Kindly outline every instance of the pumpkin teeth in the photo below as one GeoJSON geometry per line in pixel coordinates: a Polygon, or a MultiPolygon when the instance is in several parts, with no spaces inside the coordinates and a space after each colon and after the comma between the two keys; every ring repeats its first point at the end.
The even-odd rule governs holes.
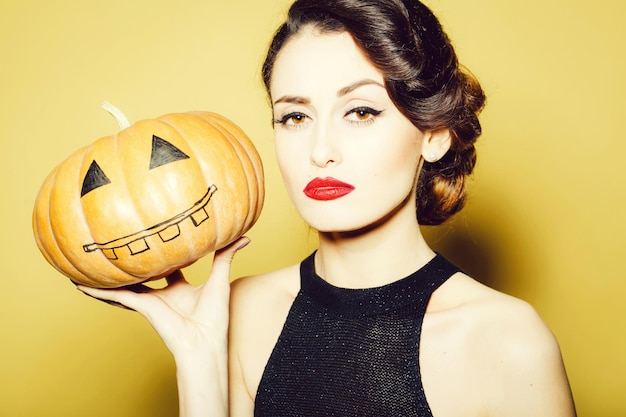
{"type": "Polygon", "coordinates": [[[206,207],[214,193],[217,191],[217,186],[213,184],[209,188],[204,196],[190,208],[166,221],[139,232],[105,243],[92,243],[83,245],[84,252],[90,253],[99,250],[110,260],[115,260],[119,259],[115,249],[127,248],[133,256],[149,250],[150,248],[146,239],[151,236],[158,235],[163,242],[167,242],[177,238],[180,234],[180,223],[188,218],[192,221],[193,225],[197,227],[209,218],[206,207]]]}
{"type": "Polygon", "coordinates": [[[198,226],[209,218],[209,216],[204,206],[201,209],[193,213],[189,216],[193,223],[195,227],[199,227],[198,226]]]}
{"type": "Polygon", "coordinates": [[[118,259],[115,249],[111,249],[101,248],[102,252],[106,257],[107,259],[112,260],[116,260],[118,259]]]}
{"type": "Polygon", "coordinates": [[[162,241],[165,242],[171,241],[180,235],[180,228],[178,224],[179,223],[177,223],[159,232],[158,234],[162,241]]]}
{"type": "Polygon", "coordinates": [[[139,239],[129,243],[126,245],[130,251],[131,255],[135,255],[149,250],[150,248],[146,240],[144,239],[139,239]]]}

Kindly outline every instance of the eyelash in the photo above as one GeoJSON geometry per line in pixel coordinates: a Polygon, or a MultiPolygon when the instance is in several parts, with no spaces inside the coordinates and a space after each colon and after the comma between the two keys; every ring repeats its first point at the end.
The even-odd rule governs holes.
{"type": "Polygon", "coordinates": [[[368,115],[367,119],[361,120],[349,120],[349,122],[354,124],[361,125],[370,124],[374,122],[376,117],[380,115],[384,111],[380,110],[376,110],[372,108],[363,106],[349,110],[344,116],[345,117],[349,116],[353,114],[357,115],[357,117],[360,115],[368,115]]]}
{"type": "Polygon", "coordinates": [[[279,124],[289,128],[300,128],[301,125],[304,124],[309,117],[305,114],[300,112],[292,112],[272,121],[276,124],[279,124]],[[296,122],[293,121],[296,120],[296,122]]]}
{"type": "MultiPolygon", "coordinates": [[[[348,120],[349,123],[359,125],[365,125],[373,123],[376,117],[383,113],[383,110],[378,110],[365,106],[361,106],[350,110],[344,114],[344,118],[345,118],[353,114],[357,115],[367,115],[368,117],[363,120],[348,120]]],[[[282,116],[282,117],[273,120],[273,124],[279,124],[292,129],[297,129],[306,123],[306,119],[310,119],[310,117],[303,113],[299,112],[292,112],[282,116]]]]}

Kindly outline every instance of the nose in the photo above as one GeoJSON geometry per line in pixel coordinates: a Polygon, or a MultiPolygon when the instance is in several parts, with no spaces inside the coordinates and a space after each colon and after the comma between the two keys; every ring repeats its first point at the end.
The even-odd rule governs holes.
{"type": "Polygon", "coordinates": [[[321,167],[327,167],[341,162],[341,153],[337,141],[334,136],[332,129],[318,125],[314,132],[311,150],[311,163],[316,166],[321,167]]]}

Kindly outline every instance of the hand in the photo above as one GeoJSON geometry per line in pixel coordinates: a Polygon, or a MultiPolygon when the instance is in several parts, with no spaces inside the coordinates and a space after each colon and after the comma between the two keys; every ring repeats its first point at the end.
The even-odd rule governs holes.
{"type": "Polygon", "coordinates": [[[193,286],[187,282],[179,270],[166,277],[167,286],[161,289],[153,289],[141,284],[119,289],[99,289],[83,286],[76,287],[86,294],[101,300],[126,307],[136,311],[145,316],[158,333],[174,357],[202,350],[206,352],[207,344],[215,349],[226,349],[229,318],[230,266],[235,253],[249,243],[248,237],[242,237],[227,247],[215,253],[212,270],[209,279],[201,286],[193,286]]]}

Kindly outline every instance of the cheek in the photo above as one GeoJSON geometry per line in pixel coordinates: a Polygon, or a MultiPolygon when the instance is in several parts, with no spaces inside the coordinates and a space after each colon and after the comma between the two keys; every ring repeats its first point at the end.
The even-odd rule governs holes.
{"type": "Polygon", "coordinates": [[[378,177],[385,178],[389,180],[394,179],[408,178],[411,182],[417,173],[420,163],[420,146],[421,142],[416,138],[408,137],[400,141],[389,140],[381,146],[377,146],[368,153],[369,167],[369,171],[373,176],[378,177]]]}
{"type": "Polygon", "coordinates": [[[287,141],[278,137],[275,139],[275,153],[280,171],[284,182],[287,186],[289,190],[291,185],[297,183],[297,178],[298,173],[303,171],[302,158],[297,148],[287,141]]]}

